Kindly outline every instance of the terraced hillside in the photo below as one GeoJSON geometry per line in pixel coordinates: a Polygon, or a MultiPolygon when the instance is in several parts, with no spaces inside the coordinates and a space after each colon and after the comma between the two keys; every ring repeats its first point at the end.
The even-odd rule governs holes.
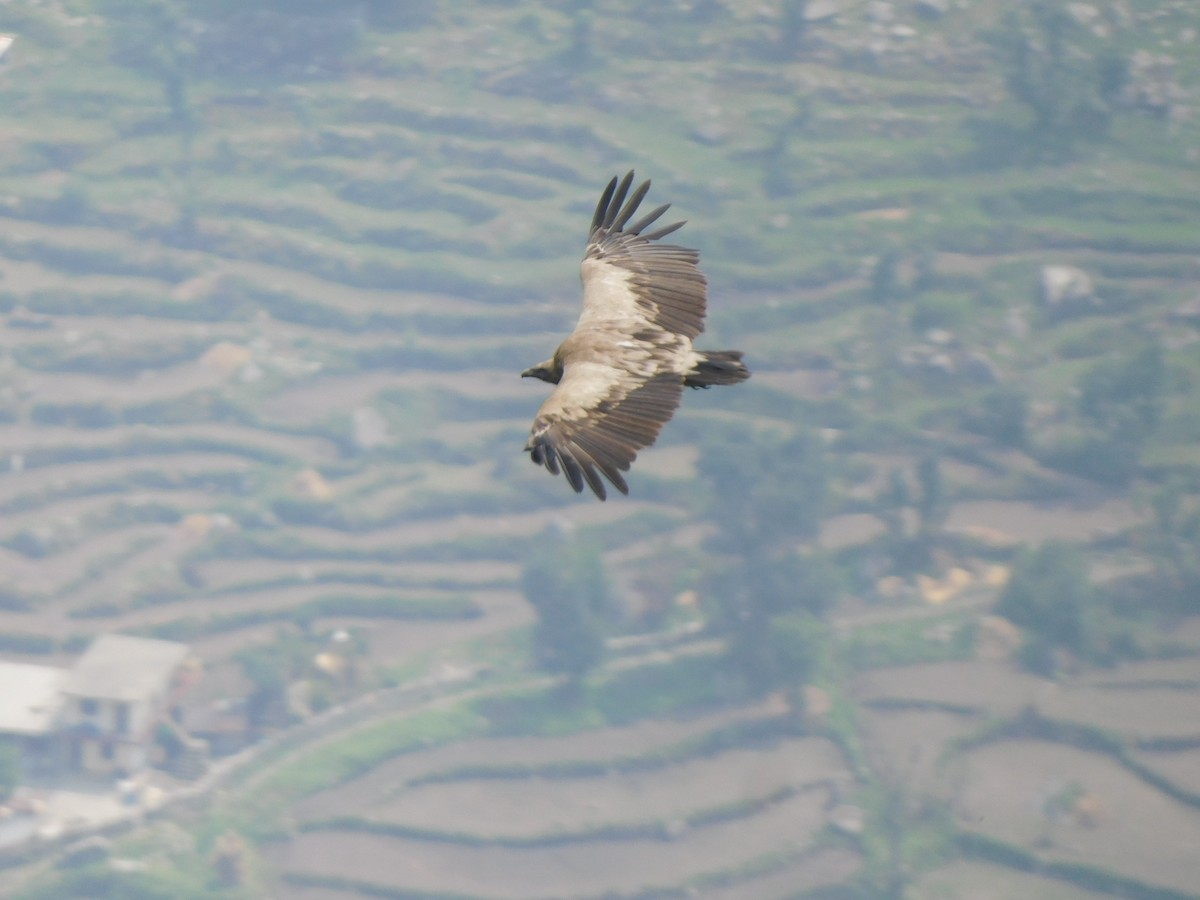
{"type": "MultiPolygon", "coordinates": [[[[820,738],[784,738],[759,747],[719,746],[719,740],[769,721],[760,707],[749,716],[714,715],[689,722],[607,729],[566,738],[494,739],[400,757],[348,783],[313,796],[297,808],[298,837],[270,854],[298,896],[306,896],[308,886],[345,887],[395,885],[419,892],[516,897],[621,894],[680,884],[743,868],[755,875],[753,864],[782,858],[792,876],[807,876],[813,886],[840,881],[857,869],[857,855],[847,848],[813,848],[810,843],[825,823],[831,790],[850,777],[834,745],[820,738]]],[[[771,865],[771,880],[787,876],[771,865]]],[[[758,879],[740,878],[747,888],[758,879]]]]}
{"type": "Polygon", "coordinates": [[[1198,794],[1181,772],[1195,761],[1197,741],[1195,690],[1197,665],[1194,659],[1126,665],[1119,673],[1093,674],[1060,686],[975,662],[968,668],[955,663],[908,667],[865,675],[855,685],[865,709],[863,726],[884,767],[903,759],[910,768],[895,773],[947,797],[961,826],[960,840],[981,857],[999,859],[1014,848],[1040,858],[1034,867],[1101,890],[1152,894],[1157,887],[1194,894],[1196,869],[1182,847],[1196,838],[1198,794]]]}
{"type": "MultiPolygon", "coordinates": [[[[0,69],[0,652],[13,659],[65,660],[99,632],[124,631],[187,640],[206,661],[213,695],[248,693],[246,654],[313,654],[336,628],[355,634],[359,681],[327,691],[322,703],[461,663],[519,679],[533,613],[521,593],[521,567],[548,526],[563,524],[601,551],[632,631],[714,621],[712,441],[730,431],[751,449],[782,435],[817,433],[830,463],[819,541],[838,572],[830,719],[816,724],[731,687],[708,651],[656,658],[659,669],[679,663],[727,706],[681,725],[643,714],[579,716],[579,737],[495,737],[504,717],[468,704],[460,746],[359,762],[288,790],[255,851],[261,882],[304,897],[646,895],[693,888],[711,896],[793,896],[841,882],[943,895],[992,876],[1008,890],[1106,891],[1091,870],[1185,895],[1196,876],[1172,845],[1131,845],[1118,796],[1191,834],[1197,820],[1187,715],[1199,639],[1188,603],[1134,621],[1104,660],[1179,654],[1184,675],[1084,674],[1063,693],[1030,675],[1013,702],[948,695],[980,679],[1022,679],[1015,662],[974,664],[972,635],[1020,547],[1059,536],[1082,548],[1095,578],[1109,584],[1152,571],[1185,582],[1200,469],[1200,371],[1195,12],[1182,0],[1073,5],[1047,21],[1023,6],[1011,23],[985,2],[573,4],[359,4],[351,14],[303,5],[70,2],[0,6],[0,31],[17,36],[0,69]],[[712,296],[707,343],[745,349],[756,377],[737,391],[694,392],[657,446],[636,462],[629,499],[589,502],[526,463],[519,449],[544,391],[516,374],[550,352],[577,312],[576,267],[592,205],[608,176],[633,166],[688,223],[680,241],[701,248],[712,296]],[[1109,811],[1064,838],[1021,799],[1075,767],[1109,811]],[[948,746],[951,772],[931,767],[931,815],[885,776],[940,754],[948,746]],[[888,810],[910,803],[913,841],[888,844],[888,810]],[[936,551],[912,566],[903,554],[917,521],[936,551]],[[920,465],[936,458],[939,496],[920,506],[920,465]],[[896,664],[949,658],[928,674],[932,688],[896,664]],[[1008,798],[995,788],[1018,758],[1022,776],[1008,798]],[[1130,697],[1155,699],[1146,728],[1126,726],[1143,706],[1130,697]],[[1029,874],[1048,840],[1054,872],[1029,874]],[[1064,56],[1049,54],[1054,26],[1068,36],[1064,56]],[[727,731],[739,715],[770,723],[727,731]],[[981,734],[994,716],[1015,731],[981,734]]],[[[198,860],[210,851],[217,824],[198,824],[198,860]]]]}
{"type": "Polygon", "coordinates": [[[901,856],[918,871],[903,873],[909,897],[959,896],[990,886],[994,896],[1191,896],[1197,868],[1189,849],[1200,835],[1200,803],[1192,776],[1197,745],[1196,659],[1145,663],[1060,684],[1015,672],[1007,665],[972,660],[883,668],[862,675],[851,684],[864,749],[884,797],[864,796],[837,743],[804,733],[785,707],[769,702],[677,721],[645,722],[558,737],[482,738],[383,758],[364,772],[309,794],[288,808],[293,837],[264,847],[265,859],[282,874],[289,897],[404,896],[658,896],[686,886],[704,896],[756,897],[825,896],[820,889],[855,883],[865,892],[888,890],[887,858],[852,840],[864,815],[879,832],[909,845],[901,856]],[[847,801],[867,797],[868,810],[847,801]]]}

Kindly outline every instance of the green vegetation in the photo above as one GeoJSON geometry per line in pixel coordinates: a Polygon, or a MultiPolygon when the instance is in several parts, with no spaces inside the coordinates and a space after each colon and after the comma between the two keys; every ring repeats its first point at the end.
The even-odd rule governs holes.
{"type": "Polygon", "coordinates": [[[552,528],[543,533],[522,569],[521,584],[525,598],[534,608],[538,620],[533,633],[533,653],[536,664],[545,671],[564,678],[564,689],[568,697],[578,697],[585,676],[600,662],[603,648],[605,621],[614,618],[613,602],[601,555],[595,547],[552,528]]]}
{"type": "MultiPolygon", "coordinates": [[[[481,614],[478,605],[468,597],[416,598],[384,595],[380,596],[337,596],[321,597],[285,608],[262,610],[248,610],[224,614],[213,613],[203,617],[192,616],[173,619],[142,629],[148,636],[185,642],[204,636],[237,630],[258,624],[284,621],[306,626],[319,617],[347,617],[368,619],[427,620],[451,620],[476,618],[481,614]]],[[[77,617],[112,616],[120,613],[120,608],[113,605],[102,605],[75,612],[77,617]]]]}
{"type": "Polygon", "coordinates": [[[1065,650],[1084,658],[1095,659],[1100,650],[1099,595],[1085,572],[1085,556],[1076,548],[1065,543],[1050,542],[1021,554],[1015,563],[1011,580],[1000,599],[997,608],[1002,615],[1029,632],[1022,653],[1023,662],[1035,671],[1051,675],[1056,669],[1055,650],[1065,650]]]}
{"type": "Polygon", "coordinates": [[[697,655],[622,669],[607,674],[594,676],[572,693],[569,706],[554,701],[562,697],[560,691],[536,688],[522,689],[480,702],[480,713],[486,717],[495,733],[506,735],[560,735],[608,725],[620,725],[658,716],[665,716],[700,710],[717,704],[745,699],[745,691],[740,686],[728,684],[723,677],[724,661],[709,655],[697,655]]]}
{"type": "Polygon", "coordinates": [[[370,770],[384,761],[408,752],[466,738],[479,733],[482,721],[467,704],[398,715],[360,727],[312,748],[307,748],[287,757],[215,813],[217,822],[238,822],[241,833],[259,837],[280,836],[281,817],[289,804],[321,790],[336,786],[370,770]]]}
{"type": "Polygon", "coordinates": [[[858,628],[839,643],[837,652],[839,661],[851,671],[860,671],[919,663],[971,658],[975,650],[976,631],[970,623],[951,613],[932,624],[929,619],[895,622],[858,628]]]}
{"type": "Polygon", "coordinates": [[[101,864],[77,870],[45,882],[43,886],[35,886],[14,895],[14,900],[215,900],[248,895],[230,894],[228,888],[215,884],[210,887],[197,886],[196,873],[164,870],[154,870],[146,872],[120,873],[107,869],[101,864]]]}
{"type": "Polygon", "coordinates": [[[799,553],[799,543],[812,538],[821,519],[828,492],[827,461],[816,436],[802,431],[788,438],[778,434],[765,435],[748,445],[737,433],[716,429],[703,443],[698,468],[711,497],[703,513],[716,529],[710,545],[720,555],[707,576],[706,593],[716,598],[716,627],[728,635],[730,660],[751,683],[762,689],[777,683],[802,684],[818,665],[816,656],[824,637],[818,616],[831,606],[837,593],[837,574],[830,561],[818,552],[799,553]]]}
{"type": "Polygon", "coordinates": [[[1200,510],[1188,510],[1185,504],[1186,488],[1179,480],[1173,480],[1152,491],[1147,504],[1151,513],[1150,520],[1144,528],[1143,540],[1154,565],[1154,581],[1151,587],[1157,594],[1159,603],[1173,604],[1184,610],[1194,611],[1200,604],[1200,510]]]}
{"type": "Polygon", "coordinates": [[[1025,112],[1029,121],[1017,131],[1028,156],[1058,159],[1074,156],[1080,144],[1093,143],[1106,138],[1122,91],[1129,83],[1129,62],[1113,41],[1100,39],[1061,4],[1049,0],[1026,0],[1008,12],[992,38],[1009,95],[1025,112]]]}
{"type": "Polygon", "coordinates": [[[1147,338],[1140,348],[1117,352],[1091,366],[1079,380],[1077,414],[1080,426],[1076,432],[1043,450],[1042,458],[1050,465],[1109,484],[1124,486],[1139,472],[1145,448],[1152,440],[1161,420],[1168,384],[1164,352],[1156,341],[1147,338]]]}

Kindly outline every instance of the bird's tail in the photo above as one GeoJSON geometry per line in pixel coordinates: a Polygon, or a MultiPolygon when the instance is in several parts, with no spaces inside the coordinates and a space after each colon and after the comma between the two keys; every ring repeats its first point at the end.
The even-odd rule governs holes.
{"type": "Polygon", "coordinates": [[[694,388],[707,388],[712,385],[726,385],[738,383],[750,378],[750,371],[742,361],[743,352],[734,350],[725,351],[698,351],[699,360],[685,377],[685,385],[694,388]]]}

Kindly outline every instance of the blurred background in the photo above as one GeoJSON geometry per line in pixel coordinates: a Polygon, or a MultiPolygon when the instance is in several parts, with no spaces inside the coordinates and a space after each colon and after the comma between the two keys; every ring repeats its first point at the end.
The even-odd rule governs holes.
{"type": "Polygon", "coordinates": [[[140,799],[95,822],[77,810],[49,828],[58,776],[33,779],[18,736],[0,734],[0,798],[42,838],[0,841],[0,895],[18,897],[434,897],[1183,898],[1200,892],[1200,125],[1197,121],[1200,15],[1184,0],[988,3],[983,0],[675,0],[671,2],[0,0],[0,659],[11,664],[69,667],[99,635],[117,633],[184,643],[195,665],[188,692],[155,737],[160,765],[138,774],[140,799]],[[607,179],[632,167],[688,226],[670,239],[700,249],[711,292],[707,347],[743,349],[755,377],[741,387],[691,393],[659,442],[633,466],[630,497],[599,503],[530,465],[521,449],[546,388],[517,374],[550,354],[579,314],[578,264],[593,206],[607,179]],[[105,841],[83,854],[69,840],[99,828],[105,841]]]}

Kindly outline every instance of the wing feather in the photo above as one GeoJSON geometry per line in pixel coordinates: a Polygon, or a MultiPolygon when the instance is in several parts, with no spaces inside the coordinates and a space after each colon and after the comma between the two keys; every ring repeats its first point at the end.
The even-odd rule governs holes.
{"type": "Polygon", "coordinates": [[[543,404],[535,420],[527,448],[534,463],[545,466],[553,475],[562,472],[576,492],[582,492],[585,483],[602,501],[608,495],[601,474],[624,495],[629,487],[621,473],[627,471],[640,450],[654,443],[662,427],[672,416],[681,401],[683,390],[682,377],[669,371],[643,380],[620,368],[590,366],[572,371],[568,369],[555,389],[543,404]]]}
{"type": "Polygon", "coordinates": [[[602,228],[604,224],[604,219],[606,215],[618,183],[618,179],[615,175],[608,183],[601,196],[596,207],[590,229],[589,234],[593,233],[602,228]]]}
{"type": "Polygon", "coordinates": [[[643,230],[663,215],[669,208],[671,204],[663,204],[641,218],[635,224],[628,226],[625,230],[628,234],[640,235],[643,230]]]}
{"type": "Polygon", "coordinates": [[[706,308],[706,280],[699,268],[699,254],[695,250],[656,241],[683,226],[683,221],[664,226],[647,233],[641,233],[665,213],[670,204],[662,205],[625,228],[649,190],[650,182],[646,181],[629,193],[634,178],[631,170],[619,182],[614,177],[602,194],[594,215],[583,262],[584,306],[581,322],[598,320],[637,319],[692,339],[703,331],[706,308]]]}
{"type": "MultiPolygon", "coordinates": [[[[635,212],[649,190],[651,183],[647,180],[636,189],[613,220],[608,230],[614,232],[620,232],[635,212]]],[[[628,181],[632,181],[632,171],[627,176],[628,181]]]]}
{"type": "Polygon", "coordinates": [[[680,221],[658,229],[648,234],[642,235],[643,239],[647,241],[653,241],[672,233],[682,227],[686,222],[680,221]]]}

